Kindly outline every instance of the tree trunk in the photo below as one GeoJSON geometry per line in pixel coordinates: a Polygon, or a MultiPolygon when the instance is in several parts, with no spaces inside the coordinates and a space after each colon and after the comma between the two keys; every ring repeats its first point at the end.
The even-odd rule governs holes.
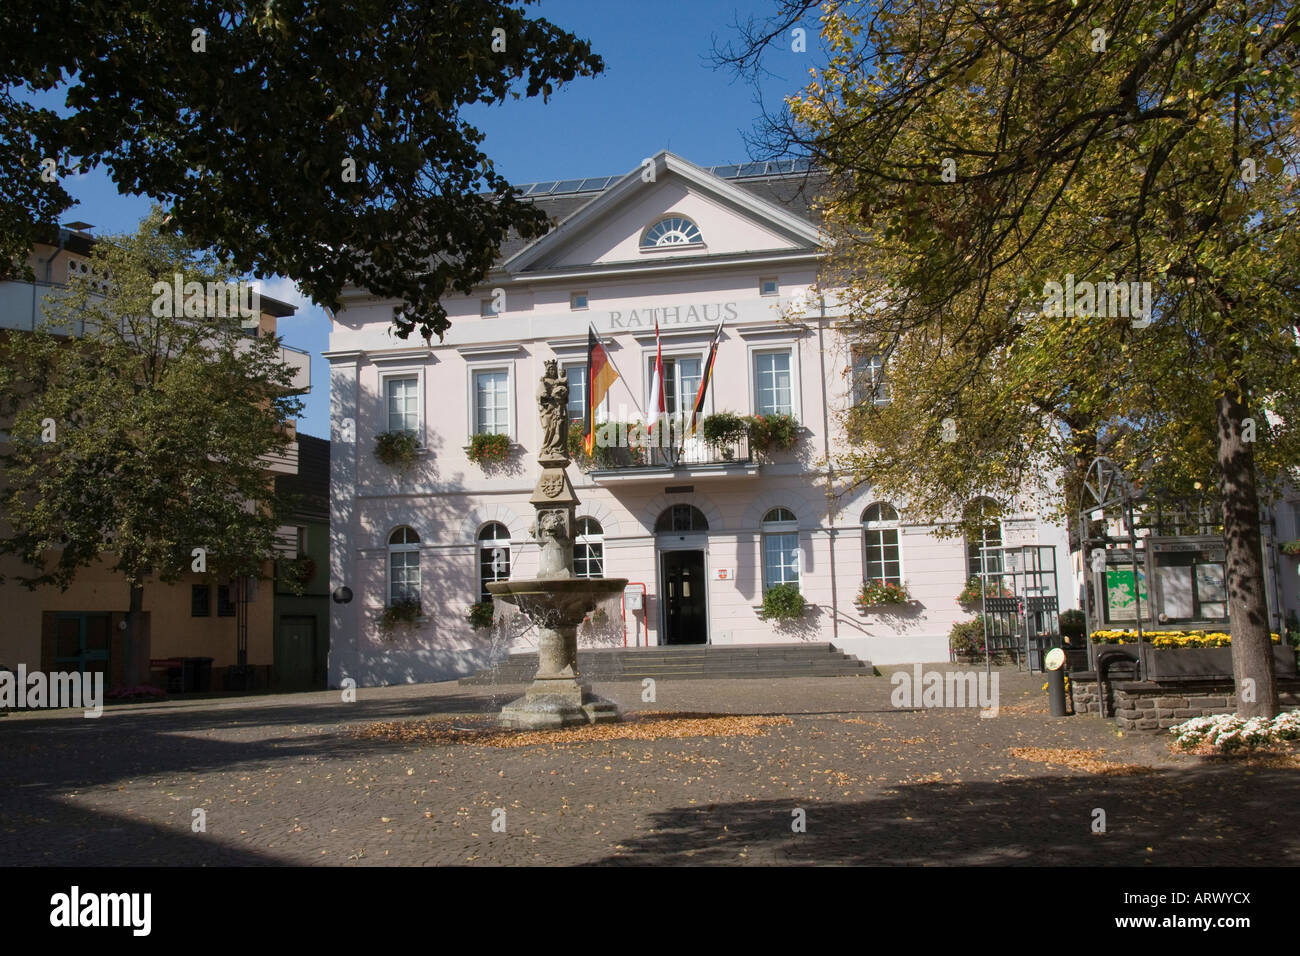
{"type": "Polygon", "coordinates": [[[1222,396],[1217,400],[1218,456],[1226,554],[1226,580],[1234,677],[1238,702],[1237,713],[1244,717],[1273,717],[1279,712],[1263,568],[1258,499],[1252,442],[1243,441],[1242,432],[1246,409],[1241,399],[1247,391],[1238,384],[1237,395],[1222,396]]]}
{"type": "Polygon", "coordinates": [[[143,588],[142,583],[132,583],[130,587],[130,601],[126,621],[127,625],[123,651],[124,657],[123,680],[126,685],[131,686],[142,683],[140,662],[137,658],[142,644],[140,632],[142,620],[143,588]]]}

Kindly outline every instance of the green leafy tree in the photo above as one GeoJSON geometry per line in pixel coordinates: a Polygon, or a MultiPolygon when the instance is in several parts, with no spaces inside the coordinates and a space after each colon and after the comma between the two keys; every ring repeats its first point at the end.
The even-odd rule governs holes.
{"type": "MultiPolygon", "coordinates": [[[[172,298],[154,293],[156,282],[172,286],[177,273],[188,283],[223,283],[235,279],[230,266],[160,230],[162,214],[157,208],[134,235],[100,239],[89,258],[97,274],[73,277],[65,294],[49,297],[46,323],[33,332],[9,332],[0,344],[0,414],[9,422],[10,442],[2,458],[4,527],[0,551],[20,557],[26,569],[17,579],[29,587],[52,585],[66,589],[79,570],[103,558],[131,587],[126,653],[128,680],[138,675],[140,613],[146,581],[173,582],[198,568],[219,576],[263,574],[288,502],[277,500],[264,457],[283,453],[291,437],[283,423],[297,415],[302,403],[291,393],[293,371],[281,361],[278,337],[243,335],[240,312],[226,308],[228,316],[171,314],[172,298]]],[[[192,311],[217,312],[216,304],[194,299],[192,311]]]]}
{"type": "MultiPolygon", "coordinates": [[[[1116,0],[1041,0],[993,5],[965,0],[884,0],[868,4],[831,3],[822,24],[829,62],[768,128],[774,144],[803,146],[829,174],[824,213],[836,249],[824,284],[843,287],[852,336],[886,358],[893,402],[854,410],[847,424],[860,450],[848,461],[854,475],[903,498],[917,517],[950,517],[976,494],[1054,502],[1059,514],[1076,505],[1081,469],[1102,450],[1145,488],[1176,495],[1216,481],[1222,506],[1235,670],[1239,691],[1253,680],[1256,699],[1240,694],[1242,714],[1269,716],[1277,707],[1266,611],[1258,514],[1260,489],[1295,460],[1297,408],[1295,172],[1298,14],[1281,0],[1127,3],[1116,0]],[[1051,315],[1049,282],[1066,283],[1138,282],[1140,315],[1109,294],[1104,308],[1071,302],[1051,315]]],[[[812,5],[787,2],[780,13],[789,22],[812,5]]],[[[753,47],[731,55],[736,66],[753,67],[753,47]]],[[[751,30],[760,45],[772,30],[751,30]]]]}
{"type": "Polygon", "coordinates": [[[455,4],[404,0],[87,0],[71,4],[8,0],[0,8],[0,271],[22,259],[40,224],[52,222],[72,203],[57,177],[104,163],[123,192],[151,196],[170,209],[169,226],[234,263],[241,272],[286,275],[319,304],[333,306],[349,283],[405,304],[394,320],[399,336],[441,334],[449,326],[440,299],[453,290],[467,294],[486,274],[510,230],[529,237],[545,231],[544,214],[518,198],[480,147],[484,135],[460,116],[466,106],[551,94],[558,85],[604,69],[588,43],[523,10],[529,0],[465,0],[455,4]],[[25,93],[66,89],[66,111],[33,107],[25,93]]]}

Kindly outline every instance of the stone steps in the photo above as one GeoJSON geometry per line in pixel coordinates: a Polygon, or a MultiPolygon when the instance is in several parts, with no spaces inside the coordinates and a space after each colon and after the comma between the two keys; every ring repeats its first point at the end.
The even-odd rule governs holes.
{"type": "MultiPolygon", "coordinates": [[[[804,645],[743,645],[582,649],[578,655],[578,665],[583,681],[639,681],[645,679],[768,679],[792,677],[872,676],[872,665],[835,649],[826,643],[804,645]]],[[[537,668],[537,653],[531,652],[512,655],[491,668],[460,680],[460,684],[471,685],[529,683],[537,668]]]]}

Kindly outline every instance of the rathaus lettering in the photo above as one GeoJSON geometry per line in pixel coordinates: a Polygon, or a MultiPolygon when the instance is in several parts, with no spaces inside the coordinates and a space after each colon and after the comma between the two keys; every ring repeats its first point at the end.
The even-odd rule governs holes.
{"type": "Polygon", "coordinates": [[[657,321],[661,326],[685,323],[699,323],[710,324],[738,318],[738,308],[735,302],[699,305],[660,307],[627,311],[609,311],[610,327],[614,329],[653,327],[657,321]]]}

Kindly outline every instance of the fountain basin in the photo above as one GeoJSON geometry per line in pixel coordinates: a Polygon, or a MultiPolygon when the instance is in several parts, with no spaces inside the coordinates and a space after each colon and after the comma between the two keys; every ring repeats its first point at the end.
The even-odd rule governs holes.
{"type": "Polygon", "coordinates": [[[517,607],[540,627],[550,628],[576,626],[581,623],[586,614],[594,610],[601,599],[611,594],[622,593],[628,579],[584,578],[533,579],[511,580],[488,583],[487,588],[494,597],[517,607]]]}
{"type": "Polygon", "coordinates": [[[577,663],[576,629],[586,614],[595,609],[601,598],[622,592],[628,579],[582,578],[563,577],[498,581],[486,585],[494,598],[515,606],[538,626],[538,670],[527,694],[503,707],[500,718],[504,726],[522,729],[551,729],[581,724],[617,721],[620,715],[614,704],[593,694],[590,687],[581,683],[577,663]]]}

